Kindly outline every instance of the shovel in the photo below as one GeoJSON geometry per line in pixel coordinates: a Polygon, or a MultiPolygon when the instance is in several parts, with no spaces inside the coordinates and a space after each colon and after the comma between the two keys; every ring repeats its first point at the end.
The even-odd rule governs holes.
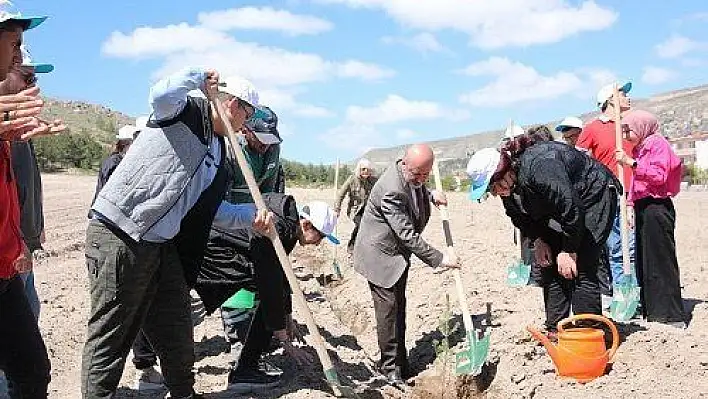
{"type": "MultiPolygon", "coordinates": [[[[629,247],[628,235],[629,231],[626,198],[623,193],[620,197],[620,222],[623,268],[623,278],[617,282],[613,282],[613,299],[610,308],[610,314],[613,319],[619,321],[628,321],[634,317],[640,300],[640,295],[641,289],[638,285],[630,264],[629,247]]],[[[616,149],[623,150],[621,116],[618,87],[615,85],[612,99],[614,107],[615,117],[615,127],[616,149]]],[[[624,182],[624,167],[619,163],[617,164],[619,181],[624,182]]]]}
{"type": "MultiPolygon", "coordinates": [[[[337,249],[338,245],[333,246],[333,259],[332,266],[334,274],[336,278],[341,280],[343,277],[340,266],[338,262],[337,249]]],[[[336,200],[338,189],[339,174],[340,164],[339,157],[336,161],[336,166],[334,180],[334,195],[336,200]]],[[[337,237],[337,226],[335,223],[335,227],[334,233],[337,237]]]]}
{"type": "MultiPolygon", "coordinates": [[[[304,318],[310,334],[311,344],[314,348],[322,365],[324,374],[336,397],[344,396],[356,399],[358,396],[353,388],[341,384],[316,323],[310,311],[303,293],[299,286],[297,279],[293,271],[291,263],[278,234],[274,233],[269,236],[272,242],[280,263],[291,289],[295,304],[304,318]]],[[[243,154],[235,145],[237,141],[236,133],[226,117],[222,105],[219,101],[212,101],[212,105],[227,130],[227,138],[232,148],[231,154],[234,155],[242,172],[257,208],[261,210],[267,209],[261,193],[253,175],[252,171],[243,154]]],[[[275,226],[271,224],[270,228],[271,232],[276,232],[275,226]]]]}
{"type": "MultiPolygon", "coordinates": [[[[488,355],[490,342],[490,333],[489,328],[484,331],[474,329],[464,293],[464,289],[459,268],[452,270],[455,281],[456,289],[461,308],[466,340],[466,348],[456,354],[456,359],[455,372],[457,375],[468,374],[475,376],[481,373],[482,367],[485,363],[488,355]]],[[[453,241],[450,228],[447,206],[441,205],[439,207],[441,215],[444,234],[447,246],[453,248],[453,241]]],[[[433,167],[436,191],[443,193],[438,163],[435,160],[433,167]]]]}
{"type": "MultiPolygon", "coordinates": [[[[520,255],[507,267],[507,285],[514,287],[529,285],[528,284],[530,278],[531,265],[525,263],[522,257],[520,255]]],[[[521,252],[522,248],[520,233],[517,236],[517,230],[515,227],[513,236],[515,247],[521,252]]]]}

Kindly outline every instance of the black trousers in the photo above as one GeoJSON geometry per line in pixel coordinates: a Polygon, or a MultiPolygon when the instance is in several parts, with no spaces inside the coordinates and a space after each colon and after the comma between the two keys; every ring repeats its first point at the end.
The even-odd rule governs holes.
{"type": "Polygon", "coordinates": [[[267,329],[265,323],[262,307],[259,305],[252,320],[246,336],[245,343],[236,367],[237,370],[246,369],[250,369],[254,370],[258,369],[258,362],[262,355],[269,351],[272,338],[273,332],[267,329]]]}
{"type": "Polygon", "coordinates": [[[543,292],[546,316],[546,328],[550,331],[555,331],[559,321],[569,316],[572,308],[574,314],[588,313],[601,315],[601,304],[600,291],[597,271],[603,254],[601,245],[596,247],[581,250],[577,254],[577,264],[578,276],[573,279],[567,279],[559,274],[556,263],[542,269],[543,292]]]}
{"type": "Polygon", "coordinates": [[[598,277],[600,292],[603,295],[611,297],[613,294],[611,280],[612,273],[610,267],[609,256],[607,246],[604,246],[601,250],[602,252],[599,260],[598,269],[598,277]]]}
{"type": "Polygon", "coordinates": [[[636,246],[636,265],[638,281],[641,287],[641,301],[644,314],[648,321],[665,322],[680,322],[685,321],[685,317],[681,292],[679,267],[676,255],[675,232],[675,210],[671,199],[662,199],[646,198],[635,202],[636,246]]]}
{"type": "Polygon", "coordinates": [[[50,363],[45,345],[37,323],[25,294],[24,285],[21,278],[17,276],[11,279],[0,279],[0,369],[4,370],[8,379],[13,382],[14,393],[23,399],[48,398],[47,390],[50,379],[50,363]]]}
{"type": "Polygon", "coordinates": [[[351,233],[349,241],[347,245],[347,248],[349,252],[353,251],[354,246],[356,237],[358,233],[362,216],[363,211],[359,211],[354,217],[352,220],[355,225],[354,228],[351,233]]]}
{"type": "Polygon", "coordinates": [[[145,369],[151,367],[156,366],[157,362],[157,356],[154,349],[148,340],[142,329],[141,329],[132,345],[133,355],[134,353],[133,361],[135,368],[139,370],[145,369]]]}
{"type": "Polygon", "coordinates": [[[380,287],[369,282],[373,300],[377,327],[377,337],[381,356],[379,368],[385,375],[398,369],[404,378],[408,375],[409,369],[405,344],[406,318],[406,298],[405,294],[409,265],[397,282],[390,288],[380,287]]]}

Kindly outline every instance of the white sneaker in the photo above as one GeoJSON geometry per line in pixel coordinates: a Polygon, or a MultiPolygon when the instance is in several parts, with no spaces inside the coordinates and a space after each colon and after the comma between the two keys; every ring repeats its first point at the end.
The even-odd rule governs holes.
{"type": "Polygon", "coordinates": [[[160,372],[154,367],[149,367],[149,368],[138,370],[135,383],[133,388],[139,391],[152,391],[161,390],[165,389],[164,379],[160,372]]]}

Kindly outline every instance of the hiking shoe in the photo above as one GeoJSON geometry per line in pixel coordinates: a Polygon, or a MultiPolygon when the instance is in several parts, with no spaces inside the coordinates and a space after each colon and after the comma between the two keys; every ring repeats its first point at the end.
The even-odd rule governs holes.
{"type": "Polygon", "coordinates": [[[151,391],[162,390],[166,388],[164,383],[164,379],[160,372],[153,366],[144,369],[138,370],[134,386],[133,388],[139,391],[151,391]]]}
{"type": "Polygon", "coordinates": [[[283,370],[278,367],[272,363],[265,360],[260,360],[258,366],[258,370],[270,376],[279,376],[283,374],[283,370]]]}
{"type": "Polygon", "coordinates": [[[280,382],[280,377],[269,375],[257,369],[240,369],[232,369],[228,378],[228,385],[227,390],[236,393],[243,393],[276,387],[280,382]]]}

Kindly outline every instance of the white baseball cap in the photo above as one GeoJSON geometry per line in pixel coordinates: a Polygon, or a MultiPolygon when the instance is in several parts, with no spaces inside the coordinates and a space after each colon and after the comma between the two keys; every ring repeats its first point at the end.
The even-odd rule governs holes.
{"type": "Polygon", "coordinates": [[[582,129],[584,125],[582,120],[580,118],[573,116],[568,116],[561,121],[561,123],[556,126],[555,130],[561,132],[568,128],[578,128],[582,129]]]}
{"type": "Polygon", "coordinates": [[[614,83],[603,86],[598,92],[596,97],[598,107],[602,108],[606,102],[612,98],[614,90],[614,85],[616,84],[619,86],[619,90],[627,94],[631,91],[632,87],[632,82],[627,82],[621,83],[614,83]]]}
{"type": "Polygon", "coordinates": [[[518,136],[522,135],[526,132],[525,131],[521,126],[515,124],[506,128],[504,133],[504,137],[508,139],[514,138],[518,136]]]}
{"type": "Polygon", "coordinates": [[[340,242],[333,234],[337,221],[337,216],[333,209],[325,202],[321,201],[313,201],[304,205],[299,211],[300,217],[310,221],[315,229],[321,233],[326,237],[334,244],[339,244],[340,242]]]}
{"type": "Polygon", "coordinates": [[[120,128],[116,136],[116,139],[121,140],[133,140],[135,134],[140,132],[140,130],[137,126],[131,125],[127,125],[120,128]]]}
{"type": "Polygon", "coordinates": [[[49,73],[53,71],[55,67],[51,64],[43,63],[34,63],[31,58],[29,51],[25,45],[21,45],[22,61],[22,66],[30,67],[33,68],[35,73],[49,73]]]}
{"type": "Polygon", "coordinates": [[[219,91],[225,93],[232,95],[246,102],[255,108],[255,112],[253,116],[255,118],[262,119],[268,115],[261,109],[259,101],[259,94],[253,84],[248,80],[239,76],[232,76],[226,78],[219,83],[219,91]]]}
{"type": "Polygon", "coordinates": [[[496,171],[501,159],[501,153],[495,148],[484,148],[474,153],[468,163],[466,171],[470,179],[471,183],[469,198],[474,201],[480,200],[486,192],[492,176],[496,171]]]}
{"type": "Polygon", "coordinates": [[[138,130],[142,130],[146,128],[149,118],[149,116],[141,116],[136,118],[136,122],[135,123],[136,127],[138,130]]]}

